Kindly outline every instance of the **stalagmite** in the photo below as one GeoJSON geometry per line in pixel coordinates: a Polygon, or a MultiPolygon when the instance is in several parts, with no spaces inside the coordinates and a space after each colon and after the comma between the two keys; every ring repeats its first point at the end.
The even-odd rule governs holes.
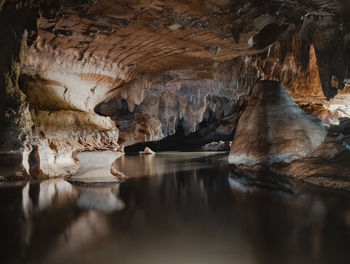
{"type": "Polygon", "coordinates": [[[326,132],[322,123],[319,119],[304,112],[296,105],[291,97],[280,83],[272,81],[260,81],[254,87],[245,110],[240,118],[233,142],[228,160],[230,164],[235,164],[254,165],[260,163],[266,163],[287,162],[305,157],[313,150],[322,143],[326,135],[326,132]]]}

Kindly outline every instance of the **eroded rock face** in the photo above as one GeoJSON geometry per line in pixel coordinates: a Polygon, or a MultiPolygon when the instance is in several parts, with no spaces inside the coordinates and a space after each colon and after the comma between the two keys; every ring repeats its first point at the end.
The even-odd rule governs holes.
{"type": "MultiPolygon", "coordinates": [[[[34,124],[32,144],[32,148],[36,148],[38,158],[34,161],[41,170],[40,174],[29,173],[33,177],[50,177],[67,176],[73,174],[79,167],[79,163],[74,157],[75,153],[83,151],[93,151],[110,150],[117,151],[119,147],[117,143],[118,139],[118,130],[114,122],[109,117],[105,117],[90,113],[67,110],[62,110],[53,112],[45,111],[31,112],[32,119],[34,124]]],[[[28,163],[28,170],[32,169],[34,163],[28,163]]]]}
{"type": "Polygon", "coordinates": [[[257,77],[257,70],[250,65],[249,58],[238,58],[229,62],[221,64],[207,72],[206,76],[201,78],[197,76],[194,69],[172,71],[156,76],[146,76],[118,89],[112,99],[101,104],[96,107],[96,112],[103,115],[111,116],[118,126],[120,131],[119,144],[127,146],[140,142],[160,140],[175,134],[180,125],[185,136],[197,133],[204,143],[222,139],[231,140],[238,118],[239,112],[249,91],[248,87],[253,85],[257,77]]]}
{"type": "Polygon", "coordinates": [[[254,87],[246,108],[239,121],[228,160],[230,164],[235,164],[254,165],[258,163],[266,163],[287,162],[305,157],[309,153],[315,148],[322,143],[326,135],[322,122],[317,118],[309,115],[302,111],[294,102],[290,96],[280,83],[272,81],[260,81],[254,87]]]}
{"type": "MultiPolygon", "coordinates": [[[[121,1],[102,0],[98,1],[88,1],[84,4],[64,3],[63,8],[55,9],[41,17],[39,21],[38,37],[30,48],[22,73],[27,76],[30,82],[36,82],[36,89],[41,92],[53,91],[61,107],[71,107],[92,112],[96,104],[105,100],[109,96],[108,92],[144,74],[160,73],[175,69],[184,69],[194,65],[196,75],[203,76],[214,64],[230,60],[242,55],[254,54],[263,50],[276,41],[279,32],[283,32],[284,26],[283,19],[264,10],[252,3],[245,5],[239,2],[221,1],[223,2],[207,1],[184,2],[180,1],[121,1]],[[274,35],[264,31],[272,26],[274,35]]],[[[32,92],[29,97],[36,96],[32,92]]]]}
{"type": "Polygon", "coordinates": [[[348,22],[339,20],[340,17],[331,12],[325,12],[320,10],[307,13],[301,17],[300,23],[289,27],[280,37],[277,43],[269,49],[268,53],[257,57],[257,62],[263,79],[273,80],[281,82],[302,109],[313,115],[317,116],[328,124],[337,124],[340,117],[350,117],[349,98],[349,68],[348,63],[350,54],[348,49],[349,43],[349,31],[348,22]]]}
{"type": "Polygon", "coordinates": [[[23,177],[27,176],[25,169],[27,161],[23,162],[23,152],[28,151],[28,146],[31,135],[31,128],[33,124],[30,117],[29,106],[25,95],[20,89],[18,81],[21,71],[21,66],[25,58],[28,37],[35,26],[38,13],[30,9],[16,12],[12,10],[1,11],[0,16],[0,34],[2,35],[0,43],[1,58],[0,63],[0,158],[0,166],[6,168],[1,173],[4,178],[11,174],[16,177],[23,177]]]}

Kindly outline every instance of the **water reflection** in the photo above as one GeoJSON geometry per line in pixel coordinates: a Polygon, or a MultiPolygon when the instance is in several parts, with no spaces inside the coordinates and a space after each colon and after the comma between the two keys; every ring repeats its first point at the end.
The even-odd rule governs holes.
{"type": "Polygon", "coordinates": [[[112,184],[114,185],[97,187],[91,186],[77,186],[76,188],[79,192],[79,197],[77,201],[77,205],[79,208],[99,211],[106,212],[110,212],[118,210],[122,210],[125,206],[122,200],[118,199],[119,188],[119,184],[112,184]]]}
{"type": "Polygon", "coordinates": [[[160,154],[150,159],[146,157],[125,157],[113,165],[132,178],[120,184],[100,187],[75,186],[61,180],[23,183],[12,186],[0,186],[0,197],[3,205],[0,211],[1,230],[0,245],[1,260],[5,263],[171,263],[270,263],[348,263],[349,256],[350,232],[349,220],[350,204],[349,194],[340,194],[312,188],[269,175],[241,175],[209,165],[204,155],[185,156],[181,153],[160,154]]]}
{"type": "Polygon", "coordinates": [[[62,263],[66,256],[70,256],[70,259],[67,259],[68,263],[76,262],[77,263],[83,263],[84,256],[84,252],[98,247],[99,243],[108,241],[109,224],[105,215],[102,215],[94,211],[87,211],[78,216],[73,222],[69,224],[53,242],[54,244],[50,252],[45,259],[44,263],[62,263]],[[74,260],[76,254],[78,259],[74,261],[74,260]]]}
{"type": "Polygon", "coordinates": [[[257,175],[250,173],[245,173],[242,175],[236,173],[230,170],[228,180],[231,189],[238,191],[247,192],[253,192],[259,189],[265,189],[271,191],[277,192],[278,194],[289,195],[293,195],[297,193],[297,192],[293,187],[288,184],[281,182],[280,180],[273,177],[256,177],[257,175]]]}
{"type": "Polygon", "coordinates": [[[122,172],[126,175],[133,178],[138,177],[158,177],[162,178],[164,174],[186,171],[189,171],[194,169],[207,168],[212,166],[202,161],[204,160],[202,159],[217,153],[214,152],[162,152],[156,154],[158,155],[123,156],[116,160],[113,164],[114,169],[122,172]]]}

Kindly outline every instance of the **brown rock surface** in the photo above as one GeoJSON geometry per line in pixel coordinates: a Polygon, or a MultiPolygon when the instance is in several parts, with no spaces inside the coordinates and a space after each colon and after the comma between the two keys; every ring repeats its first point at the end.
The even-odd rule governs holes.
{"type": "Polygon", "coordinates": [[[273,171],[279,174],[283,174],[314,184],[329,188],[350,191],[350,179],[349,166],[350,152],[340,141],[333,137],[327,137],[324,142],[318,147],[306,158],[294,161],[289,164],[272,166],[273,171]]]}
{"type": "Polygon", "coordinates": [[[260,81],[255,85],[253,89],[247,105],[239,121],[228,160],[230,164],[235,164],[254,165],[258,163],[266,163],[287,162],[305,157],[324,141],[326,133],[321,120],[305,113],[296,105],[290,96],[280,83],[272,81],[260,81]]]}
{"type": "MultiPolygon", "coordinates": [[[[42,172],[42,177],[50,177],[67,176],[73,174],[79,167],[79,163],[74,157],[75,152],[98,150],[96,151],[107,150],[117,150],[118,130],[115,125],[114,121],[107,117],[100,116],[96,114],[69,110],[62,110],[53,112],[45,111],[31,112],[34,125],[32,146],[37,148],[39,157],[38,164],[42,172]]],[[[30,170],[31,165],[28,164],[30,170]]]]}

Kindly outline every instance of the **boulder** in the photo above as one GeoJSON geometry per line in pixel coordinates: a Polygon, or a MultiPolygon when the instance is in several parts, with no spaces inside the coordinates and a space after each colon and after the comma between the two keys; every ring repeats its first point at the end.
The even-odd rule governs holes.
{"type": "Polygon", "coordinates": [[[258,81],[253,89],[247,105],[239,121],[228,159],[229,164],[254,165],[260,163],[268,163],[287,162],[305,157],[324,141],[326,134],[324,127],[321,120],[306,113],[301,110],[284,88],[281,83],[273,81],[258,81]]]}
{"type": "Polygon", "coordinates": [[[139,151],[139,154],[142,155],[153,155],[156,153],[150,149],[151,148],[145,147],[144,151],[139,151]]]}

